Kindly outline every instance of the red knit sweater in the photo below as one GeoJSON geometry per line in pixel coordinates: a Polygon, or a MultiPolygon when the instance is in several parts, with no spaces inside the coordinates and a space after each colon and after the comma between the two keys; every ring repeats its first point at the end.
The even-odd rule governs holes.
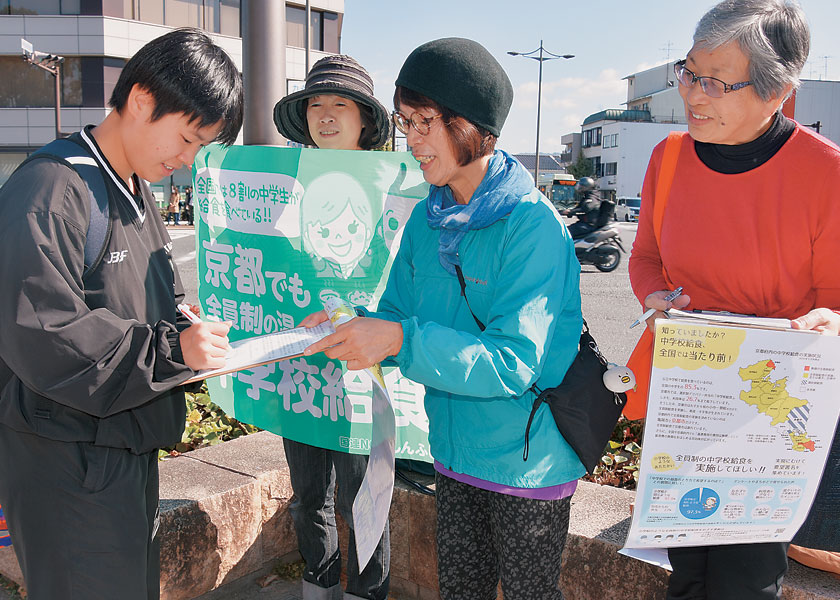
{"type": "Polygon", "coordinates": [[[661,232],[661,249],[657,246],[652,224],[656,180],[664,152],[664,141],[654,149],[645,178],[638,230],[629,264],[631,286],[641,303],[653,291],[668,289],[662,273],[663,262],[670,281],[691,297],[690,308],[728,311],[771,317],[796,318],[817,307],[840,309],[840,149],[824,138],[798,125],[790,138],[768,162],[746,173],[726,175],[711,170],[697,158],[692,138],[684,136],[661,232]]]}

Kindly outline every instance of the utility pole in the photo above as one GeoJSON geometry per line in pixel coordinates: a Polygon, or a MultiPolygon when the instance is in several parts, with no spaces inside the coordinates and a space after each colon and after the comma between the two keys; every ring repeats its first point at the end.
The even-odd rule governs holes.
{"type": "Polygon", "coordinates": [[[535,161],[534,174],[535,186],[539,188],[540,155],[539,148],[540,126],[541,99],[542,69],[543,62],[556,59],[570,59],[576,57],[571,54],[558,55],[550,52],[543,47],[543,40],[541,40],[539,48],[526,53],[510,51],[506,53],[512,56],[521,56],[539,61],[538,98],[536,120],[536,138],[535,161]],[[533,55],[539,53],[537,57],[533,55]],[[548,55],[544,57],[544,53],[548,55]]]}
{"type": "Polygon", "coordinates": [[[243,68],[245,107],[243,130],[243,144],[248,145],[286,145],[286,140],[278,133],[272,117],[275,103],[287,94],[286,73],[286,4],[277,0],[248,0],[242,3],[242,28],[243,68]]]}
{"type": "Polygon", "coordinates": [[[311,67],[311,7],[310,0],[306,0],[305,15],[306,24],[305,27],[305,66],[306,74],[308,74],[311,67]]]}
{"type": "Polygon", "coordinates": [[[30,64],[46,71],[54,76],[55,96],[55,132],[56,138],[66,137],[61,130],[61,121],[60,117],[61,101],[61,64],[64,60],[64,57],[34,50],[33,44],[21,37],[21,47],[24,60],[30,64]]]}

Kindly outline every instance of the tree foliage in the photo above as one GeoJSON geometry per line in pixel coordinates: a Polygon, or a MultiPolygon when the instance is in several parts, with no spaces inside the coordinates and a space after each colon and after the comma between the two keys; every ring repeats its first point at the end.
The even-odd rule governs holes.
{"type": "Polygon", "coordinates": [[[591,161],[585,157],[582,150],[580,150],[577,158],[574,164],[571,165],[566,168],[567,172],[574,176],[577,180],[587,176],[592,177],[594,174],[594,169],[591,161]]]}

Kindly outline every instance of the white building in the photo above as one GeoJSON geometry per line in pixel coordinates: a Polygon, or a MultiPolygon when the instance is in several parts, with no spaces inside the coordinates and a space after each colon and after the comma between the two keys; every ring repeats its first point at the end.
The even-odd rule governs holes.
{"type": "Polygon", "coordinates": [[[649,111],[652,123],[686,123],[683,101],[679,94],[674,69],[675,60],[623,78],[627,81],[627,98],[626,105],[628,110],[644,110],[649,111]]]}
{"type": "Polygon", "coordinates": [[[583,153],[593,164],[597,184],[603,197],[636,197],[640,195],[646,168],[653,148],[673,130],[686,131],[688,125],[668,123],[656,123],[652,121],[649,113],[644,110],[629,110],[609,109],[589,116],[584,122],[581,135],[583,153]]]}
{"type": "Polygon", "coordinates": [[[810,80],[803,80],[799,89],[793,97],[789,99],[784,108],[784,113],[801,124],[816,128],[816,124],[819,123],[819,133],[840,146],[840,81],[810,80]]]}
{"type": "MultiPolygon", "coordinates": [[[[107,103],[122,68],[130,57],[147,42],[178,27],[189,26],[204,29],[216,43],[227,51],[238,67],[242,69],[240,0],[37,0],[0,0],[0,112],[0,186],[26,156],[55,137],[55,98],[53,76],[21,59],[21,37],[31,42],[36,50],[63,56],[62,75],[61,127],[63,132],[75,132],[87,124],[101,122],[109,110],[107,103]]],[[[311,0],[311,63],[330,53],[339,53],[345,0],[311,0]]],[[[304,40],[305,0],[286,0],[286,63],[287,91],[300,88],[306,74],[304,40]]],[[[185,167],[157,187],[157,193],[170,184],[189,185],[190,171],[185,167]]]]}
{"type": "Polygon", "coordinates": [[[560,156],[560,161],[564,166],[572,164],[575,162],[581,149],[581,134],[576,132],[564,134],[561,138],[561,143],[565,146],[560,156]]]}

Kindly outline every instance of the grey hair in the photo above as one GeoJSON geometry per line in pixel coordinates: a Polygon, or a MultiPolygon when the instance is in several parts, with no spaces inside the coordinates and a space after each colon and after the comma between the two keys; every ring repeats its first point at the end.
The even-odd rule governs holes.
{"type": "Polygon", "coordinates": [[[804,13],[798,3],[792,0],[724,0],[711,9],[700,19],[694,34],[694,45],[712,50],[735,40],[749,60],[749,72],[755,93],[764,101],[783,95],[787,86],[791,86],[791,92],[800,86],[799,76],[806,62],[810,48],[810,32],[804,13]]]}

